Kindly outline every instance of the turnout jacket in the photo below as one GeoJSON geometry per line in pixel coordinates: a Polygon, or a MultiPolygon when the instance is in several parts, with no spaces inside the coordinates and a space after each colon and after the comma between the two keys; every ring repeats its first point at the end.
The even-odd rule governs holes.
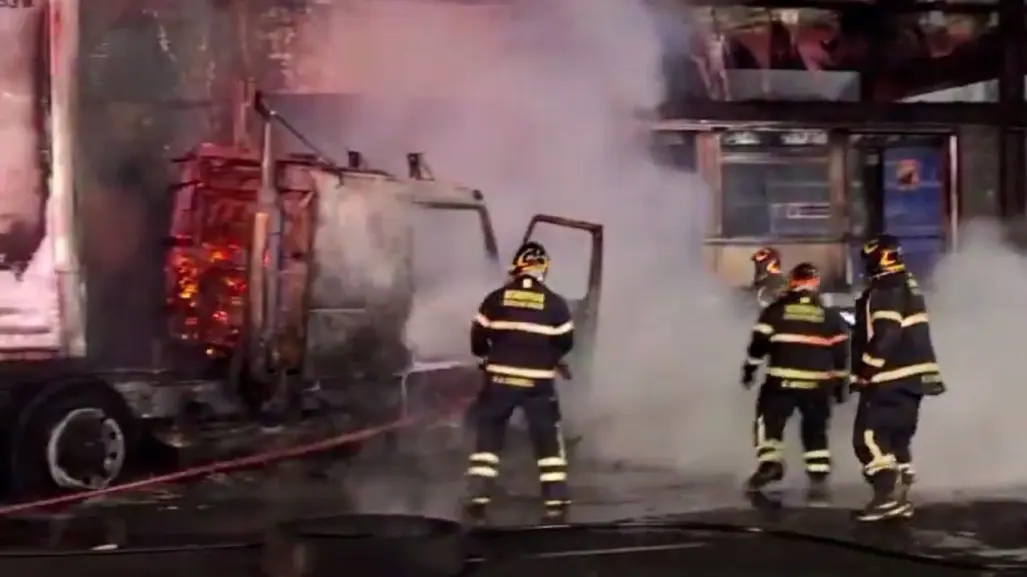
{"type": "Polygon", "coordinates": [[[856,377],[871,387],[901,382],[904,387],[920,392],[926,392],[941,385],[941,377],[931,339],[925,300],[915,278],[905,270],[876,277],[857,300],[853,345],[853,359],[856,377]]]}
{"type": "Polygon", "coordinates": [[[574,346],[574,328],[568,304],[562,297],[531,276],[521,274],[502,287],[488,294],[482,302],[471,328],[471,347],[473,355],[484,358],[484,368],[489,373],[501,377],[501,382],[517,386],[534,386],[534,379],[551,379],[555,377],[558,363],[574,346]]]}
{"type": "Polygon", "coordinates": [[[791,291],[786,293],[763,310],[754,328],[748,350],[747,365],[753,367],[762,363],[765,357],[769,357],[765,376],[782,380],[785,388],[812,388],[829,381],[847,378],[849,350],[847,324],[836,311],[825,308],[815,293],[802,291],[791,291]]]}

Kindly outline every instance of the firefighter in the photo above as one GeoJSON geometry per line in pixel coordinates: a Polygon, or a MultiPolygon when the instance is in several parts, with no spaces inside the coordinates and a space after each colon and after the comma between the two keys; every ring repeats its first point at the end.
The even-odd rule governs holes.
{"type": "Polygon", "coordinates": [[[473,354],[484,359],[485,383],[475,411],[476,447],[469,460],[470,494],[467,513],[476,522],[482,521],[499,470],[500,456],[508,421],[515,409],[521,408],[525,416],[537,461],[546,521],[559,522],[565,518],[569,503],[566,456],[560,426],[560,414],[554,380],[561,368],[561,360],[573,348],[574,328],[568,303],[543,283],[551,260],[542,245],[529,241],[519,249],[510,268],[511,278],[507,284],[487,295],[481,304],[471,330],[471,345],[473,354]]]}
{"type": "Polygon", "coordinates": [[[945,391],[931,340],[925,300],[916,280],[905,268],[897,239],[889,235],[879,235],[866,242],[861,252],[868,285],[857,301],[853,343],[853,388],[860,396],[854,424],[853,444],[856,454],[863,466],[864,476],[873,488],[873,498],[855,517],[863,522],[913,516],[913,507],[907,496],[914,479],[910,446],[918,424],[920,404],[924,395],[938,395],[945,391]]]}
{"type": "Polygon", "coordinates": [[[800,263],[789,273],[787,292],[763,310],[754,329],[743,371],[742,383],[747,389],[752,386],[757,368],[769,357],[765,380],[759,392],[756,409],[755,438],[758,467],[745,486],[750,495],[757,494],[769,484],[781,480],[784,474],[783,435],[787,421],[797,408],[801,416],[801,433],[808,484],[807,497],[813,501],[827,500],[831,461],[827,433],[831,411],[831,401],[844,402],[848,384],[848,337],[846,323],[834,310],[824,308],[818,295],[820,276],[814,264],[800,263]]]}
{"type": "Polygon", "coordinates": [[[754,274],[752,288],[755,292],[757,301],[762,308],[767,306],[787,290],[787,280],[782,272],[780,255],[776,249],[769,247],[762,247],[750,256],[754,266],[754,274]]]}

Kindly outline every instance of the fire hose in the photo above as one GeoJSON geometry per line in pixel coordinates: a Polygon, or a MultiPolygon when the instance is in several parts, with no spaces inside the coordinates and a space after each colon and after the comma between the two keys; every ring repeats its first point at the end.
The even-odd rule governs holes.
{"type": "Polygon", "coordinates": [[[365,441],[383,434],[422,424],[443,422],[463,412],[474,398],[461,398],[460,400],[441,410],[409,414],[389,423],[348,432],[307,444],[273,450],[243,457],[187,468],[167,474],[155,476],[101,488],[43,499],[0,506],[0,517],[27,511],[72,504],[98,497],[138,490],[163,484],[182,481],[213,474],[271,464],[330,450],[349,444],[365,441]]]}

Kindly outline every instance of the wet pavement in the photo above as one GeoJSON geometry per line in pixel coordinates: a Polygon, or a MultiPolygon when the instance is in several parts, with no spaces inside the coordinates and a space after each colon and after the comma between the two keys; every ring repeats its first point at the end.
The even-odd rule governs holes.
{"type": "MultiPolygon", "coordinates": [[[[267,469],[205,478],[195,483],[166,486],[93,500],[65,510],[38,512],[0,519],[0,548],[5,552],[129,551],[134,549],[215,546],[245,547],[262,541],[286,520],[361,512],[420,515],[454,520],[462,490],[463,454],[457,450],[429,455],[404,454],[382,459],[383,447],[371,448],[367,456],[345,465],[308,461],[289,462],[267,469]]],[[[626,520],[649,525],[707,526],[776,535],[819,543],[841,544],[953,562],[1027,572],[1027,489],[1011,488],[1000,495],[957,500],[918,495],[917,516],[909,522],[886,527],[857,525],[848,516],[868,496],[866,488],[858,484],[836,486],[831,507],[805,507],[799,486],[786,488],[783,508],[775,511],[756,510],[741,496],[735,479],[721,477],[683,478],[673,471],[624,463],[577,462],[573,523],[598,523],[626,520]]],[[[510,464],[511,472],[491,514],[492,524],[503,527],[533,525],[539,512],[530,460],[510,464]]]]}

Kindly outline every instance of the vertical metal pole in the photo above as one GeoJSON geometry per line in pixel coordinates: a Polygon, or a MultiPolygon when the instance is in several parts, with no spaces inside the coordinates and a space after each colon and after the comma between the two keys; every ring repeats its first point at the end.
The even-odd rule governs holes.
{"type": "MultiPolygon", "coordinates": [[[[880,33],[881,27],[887,24],[878,22],[872,16],[870,26],[866,29],[868,58],[866,66],[858,72],[859,88],[859,102],[874,102],[877,98],[876,89],[880,79],[880,65],[882,58],[882,46],[884,42],[880,33]]],[[[883,17],[873,4],[868,3],[864,11],[873,11],[878,12],[877,17],[883,17]]]]}
{"type": "Polygon", "coordinates": [[[230,9],[231,19],[236,36],[235,48],[236,52],[236,73],[242,77],[236,83],[234,97],[238,100],[234,102],[232,114],[232,123],[233,144],[238,148],[248,148],[252,146],[254,136],[251,131],[252,126],[250,120],[252,116],[256,85],[253,70],[251,47],[251,13],[253,9],[250,3],[243,0],[233,0],[230,9]]]}
{"type": "Polygon", "coordinates": [[[949,133],[947,141],[948,183],[949,221],[948,249],[954,250],[959,248],[959,225],[961,213],[961,176],[959,150],[959,139],[958,132],[949,133]]]}
{"type": "Polygon", "coordinates": [[[262,376],[266,370],[267,352],[265,339],[266,311],[267,301],[266,297],[268,244],[272,208],[274,200],[272,133],[273,128],[270,116],[264,115],[263,120],[263,131],[260,161],[261,169],[261,183],[258,193],[256,210],[254,216],[250,254],[248,287],[249,307],[249,322],[248,331],[250,371],[256,376],[262,376]]]}
{"type": "MultiPolygon", "coordinates": [[[[280,330],[280,298],[282,256],[283,208],[276,181],[276,165],[273,146],[266,144],[263,148],[261,197],[268,214],[267,225],[267,237],[266,254],[264,260],[265,304],[264,329],[263,341],[266,347],[275,347],[273,352],[277,352],[278,337],[280,330]]],[[[271,143],[273,123],[269,122],[264,134],[265,142],[271,143]]]]}
{"type": "MultiPolygon", "coordinates": [[[[1026,105],[1024,80],[1027,69],[1024,52],[1027,11],[1023,0],[999,0],[999,27],[1002,49],[1002,68],[999,78],[999,105],[1001,110],[1010,115],[1021,110],[1026,105]]],[[[1023,167],[1027,157],[1027,145],[1023,129],[1003,128],[1000,137],[999,171],[1000,177],[1000,216],[1019,222],[1024,217],[1027,206],[1027,173],[1023,167]]]]}
{"type": "MultiPolygon", "coordinates": [[[[709,216],[707,237],[718,239],[723,238],[723,166],[720,134],[716,132],[704,132],[697,135],[700,157],[702,164],[700,168],[709,190],[709,216]]],[[[703,249],[704,259],[708,259],[710,270],[714,271],[718,276],[722,274],[723,254],[724,247],[719,244],[705,244],[703,249]]]]}
{"type": "Polygon", "coordinates": [[[719,134],[715,132],[702,132],[697,134],[697,145],[700,162],[700,173],[709,189],[709,207],[708,234],[715,238],[720,238],[723,234],[722,174],[723,173],[721,147],[719,134]]]}
{"type": "Polygon", "coordinates": [[[47,232],[51,237],[61,314],[61,346],[63,354],[81,357],[87,353],[85,308],[86,290],[80,264],[80,246],[81,232],[76,222],[74,156],[75,113],[77,109],[77,65],[79,30],[79,0],[49,0],[46,6],[49,56],[50,108],[49,112],[51,165],[49,179],[49,195],[46,212],[47,232]]]}
{"type": "Polygon", "coordinates": [[[848,177],[849,173],[847,160],[849,139],[847,132],[833,130],[828,133],[828,173],[830,214],[831,218],[830,235],[838,244],[836,248],[836,254],[832,278],[845,280],[848,276],[848,241],[849,219],[848,200],[849,202],[848,177]]]}

